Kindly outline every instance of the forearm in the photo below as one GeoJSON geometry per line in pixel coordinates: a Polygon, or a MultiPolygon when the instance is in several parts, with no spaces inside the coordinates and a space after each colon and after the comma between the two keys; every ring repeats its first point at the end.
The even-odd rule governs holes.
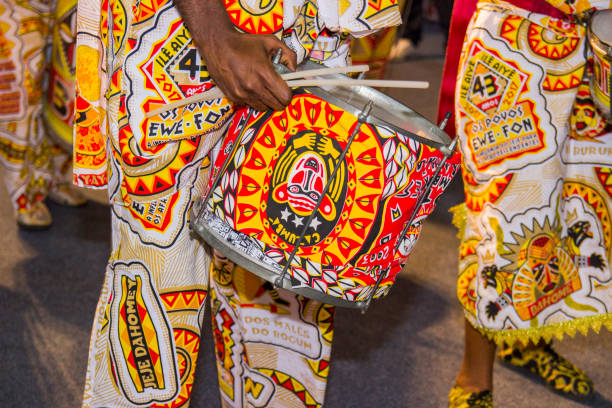
{"type": "Polygon", "coordinates": [[[208,51],[211,44],[226,36],[237,33],[227,13],[222,0],[174,0],[174,3],[180,14],[186,26],[189,30],[196,46],[201,53],[205,55],[208,51]]]}
{"type": "Polygon", "coordinates": [[[270,108],[277,110],[283,109],[291,100],[292,94],[287,85],[275,71],[270,59],[279,49],[283,49],[281,61],[291,69],[295,69],[295,53],[273,35],[251,35],[238,32],[234,27],[226,11],[222,0],[174,0],[175,6],[182,17],[185,25],[190,32],[194,43],[203,59],[211,78],[228,99],[238,104],[247,104],[260,111],[270,108]]]}

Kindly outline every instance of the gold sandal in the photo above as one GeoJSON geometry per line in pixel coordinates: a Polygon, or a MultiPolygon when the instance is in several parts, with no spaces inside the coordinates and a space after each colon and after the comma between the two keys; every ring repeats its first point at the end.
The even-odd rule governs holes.
{"type": "Polygon", "coordinates": [[[556,353],[549,343],[541,346],[522,348],[504,346],[500,348],[499,356],[503,362],[512,368],[516,368],[527,371],[542,381],[558,393],[576,399],[582,399],[589,398],[593,395],[594,387],[590,378],[581,370],[566,359],[556,353]]]}
{"type": "Polygon", "coordinates": [[[449,408],[493,408],[493,402],[491,390],[486,390],[478,392],[470,392],[457,385],[450,390],[449,397],[449,408]]]}

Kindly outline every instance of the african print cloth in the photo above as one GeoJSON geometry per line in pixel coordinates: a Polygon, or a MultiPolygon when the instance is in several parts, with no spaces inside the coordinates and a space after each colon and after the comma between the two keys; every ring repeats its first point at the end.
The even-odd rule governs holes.
{"type": "MultiPolygon", "coordinates": [[[[160,106],[210,89],[215,86],[176,9],[168,0],[131,1],[127,0],[87,0],[79,3],[79,17],[77,23],[77,88],[74,169],[74,180],[77,185],[100,187],[107,183],[107,156],[106,141],[111,139],[120,161],[136,170],[142,166],[167,169],[168,177],[150,177],[139,186],[125,172],[125,189],[128,194],[146,195],[175,186],[175,174],[186,162],[151,164],[169,148],[162,146],[170,141],[180,142],[220,128],[230,116],[233,108],[226,99],[192,105],[146,119],[144,113],[160,106]],[[107,110],[115,121],[105,124],[107,110]],[[138,158],[138,164],[127,157],[138,158]]],[[[242,2],[227,0],[225,6],[234,25],[241,32],[282,35],[285,41],[297,54],[299,62],[307,57],[330,66],[345,65],[348,61],[349,35],[366,35],[374,30],[401,23],[396,0],[364,1],[326,1],[319,4],[313,0],[274,1],[266,3],[264,8],[243,9],[242,2]]],[[[213,146],[216,138],[208,137],[204,143],[213,146]]]]}
{"type": "Polygon", "coordinates": [[[46,64],[44,49],[49,32],[52,19],[52,5],[42,2],[29,1],[23,2],[0,0],[0,37],[2,44],[0,51],[0,161],[2,165],[4,181],[15,212],[28,210],[33,205],[46,197],[51,183],[63,181],[70,170],[70,155],[47,136],[43,124],[43,77],[46,64]]]}
{"type": "MultiPolygon", "coordinates": [[[[174,209],[181,228],[176,234],[157,235],[133,229],[128,211],[117,205],[113,205],[112,230],[112,251],[94,321],[84,394],[83,407],[131,408],[136,407],[188,407],[193,386],[214,387],[218,385],[193,383],[203,325],[206,304],[210,296],[212,325],[221,402],[224,407],[322,407],[328,373],[333,329],[333,308],[298,296],[290,292],[274,289],[271,284],[217,257],[213,264],[201,242],[195,238],[187,226],[186,212],[182,205],[190,202],[190,196],[199,196],[206,181],[208,159],[196,154],[197,170],[194,174],[194,187],[182,189],[179,194],[170,194],[156,202],[156,208],[170,207],[173,201],[180,203],[174,209]]],[[[154,217],[157,211],[146,211],[154,217]]]]}
{"type": "MultiPolygon", "coordinates": [[[[431,129],[432,124],[424,120],[422,125],[406,124],[403,132],[381,124],[360,124],[358,117],[311,90],[296,89],[289,105],[282,111],[253,114],[243,111],[236,112],[212,171],[220,176],[205,206],[209,213],[193,221],[196,226],[204,224],[245,256],[261,261],[271,273],[280,274],[285,266],[293,288],[310,288],[330,302],[340,299],[351,302],[365,301],[386,296],[416,243],[425,219],[434,209],[438,199],[459,168],[459,154],[446,161],[441,150],[421,142],[414,135],[431,129]]],[[[369,91],[367,102],[382,103],[375,93],[369,91]]]]}
{"type": "Polygon", "coordinates": [[[456,92],[456,124],[462,152],[466,205],[456,213],[461,239],[457,294],[471,323],[499,343],[532,340],[599,329],[603,323],[612,329],[612,277],[610,267],[612,256],[612,135],[593,105],[588,90],[590,67],[585,58],[586,36],[583,26],[517,8],[506,3],[481,2],[471,21],[462,52],[456,92]]]}

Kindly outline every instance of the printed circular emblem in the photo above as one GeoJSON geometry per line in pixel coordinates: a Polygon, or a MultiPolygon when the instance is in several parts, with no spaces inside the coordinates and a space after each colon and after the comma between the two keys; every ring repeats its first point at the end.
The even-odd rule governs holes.
{"type": "Polygon", "coordinates": [[[224,98],[191,104],[171,110],[149,118],[145,116],[145,112],[211,89],[214,85],[209,75],[204,61],[198,52],[189,33],[176,9],[170,4],[156,14],[154,27],[143,33],[134,49],[126,58],[124,66],[125,85],[128,90],[125,105],[130,127],[139,143],[144,149],[151,150],[167,142],[192,138],[217,129],[228,119],[232,112],[232,104],[224,98]]]}
{"type": "MultiPolygon", "coordinates": [[[[271,192],[268,196],[267,203],[267,213],[282,215],[277,220],[279,224],[292,235],[299,235],[302,228],[302,219],[308,216],[315,208],[318,201],[322,200],[312,227],[312,235],[308,242],[312,245],[319,243],[322,239],[330,234],[340,215],[341,205],[346,197],[347,187],[345,181],[348,177],[346,166],[338,161],[342,149],[339,143],[335,140],[309,130],[304,130],[288,140],[288,144],[279,159],[272,175],[271,192]],[[323,192],[328,179],[334,168],[340,163],[339,171],[328,192],[323,192]]],[[[290,240],[284,239],[285,243],[290,240]]]]}
{"type": "Polygon", "coordinates": [[[529,25],[528,38],[529,45],[533,52],[542,57],[554,60],[561,60],[567,57],[577,49],[578,49],[581,40],[577,37],[572,37],[565,35],[560,35],[539,25],[533,23],[529,25]]]}
{"type": "Polygon", "coordinates": [[[236,228],[244,232],[265,231],[265,236],[258,236],[260,240],[286,250],[291,250],[297,241],[308,217],[320,199],[321,203],[308,228],[298,255],[310,255],[323,264],[329,264],[333,260],[343,263],[351,259],[359,249],[359,245],[355,240],[356,233],[348,226],[350,220],[364,226],[372,226],[378,207],[378,201],[367,200],[371,196],[380,194],[384,174],[381,170],[383,161],[382,152],[373,129],[364,125],[359,137],[355,138],[350,150],[341,163],[338,159],[346,145],[348,137],[358,122],[354,116],[346,114],[319,98],[305,94],[293,99],[288,111],[264,115],[248,130],[257,129],[243,135],[243,141],[247,138],[251,142],[249,151],[245,153],[240,145],[234,159],[241,159],[245,170],[239,174],[236,202],[236,228]],[[325,195],[323,191],[336,165],[338,169],[336,176],[325,195]]]}

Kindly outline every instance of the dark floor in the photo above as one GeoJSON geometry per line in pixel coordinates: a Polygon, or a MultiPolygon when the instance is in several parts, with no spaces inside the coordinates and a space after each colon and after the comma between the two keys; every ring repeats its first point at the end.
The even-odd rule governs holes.
{"type": "MultiPolygon", "coordinates": [[[[17,230],[6,197],[0,197],[0,208],[4,214],[0,219],[0,296],[0,408],[19,407],[38,408],[79,406],[84,379],[90,327],[109,249],[109,209],[104,203],[104,194],[96,191],[87,207],[72,210],[50,205],[56,223],[48,232],[25,232],[17,230]]],[[[447,208],[462,201],[461,185],[455,183],[436,212],[429,220],[406,269],[387,298],[374,304],[366,315],[340,308],[336,315],[336,328],[326,408],[362,407],[444,407],[447,403],[447,395],[461,362],[462,348],[462,314],[454,293],[457,241],[447,208]]],[[[556,343],[557,349],[588,372],[594,381],[599,394],[587,404],[578,404],[550,392],[545,388],[500,365],[495,366],[495,407],[612,407],[612,333],[603,332],[556,343]]],[[[391,64],[389,72],[392,77],[432,81],[430,90],[391,94],[430,119],[434,117],[442,60],[440,52],[441,35],[430,35],[413,56],[403,62],[391,64]]],[[[192,406],[198,408],[219,406],[210,332],[205,332],[192,406]]]]}

